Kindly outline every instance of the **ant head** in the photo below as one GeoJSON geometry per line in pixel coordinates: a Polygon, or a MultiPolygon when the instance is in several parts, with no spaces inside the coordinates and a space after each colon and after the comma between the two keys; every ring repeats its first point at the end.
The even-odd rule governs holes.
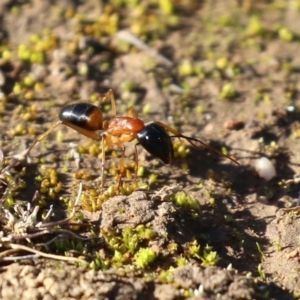
{"type": "Polygon", "coordinates": [[[91,104],[85,103],[77,103],[75,104],[67,105],[60,111],[59,118],[62,123],[80,132],[79,128],[89,131],[96,131],[102,129],[103,125],[103,118],[101,110],[96,106],[91,104]]]}
{"type": "Polygon", "coordinates": [[[171,139],[167,132],[163,127],[156,123],[153,122],[146,124],[143,130],[138,133],[137,136],[138,144],[142,145],[150,154],[160,159],[166,164],[170,163],[174,155],[174,151],[171,139]]]}

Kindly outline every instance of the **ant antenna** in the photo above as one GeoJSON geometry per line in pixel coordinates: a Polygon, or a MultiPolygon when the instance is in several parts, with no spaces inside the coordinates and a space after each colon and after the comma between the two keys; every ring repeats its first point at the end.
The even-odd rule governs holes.
{"type": "Polygon", "coordinates": [[[237,160],[230,156],[225,154],[209,145],[205,143],[198,139],[190,137],[181,134],[179,135],[170,136],[170,138],[183,138],[187,140],[193,147],[199,149],[200,147],[193,142],[197,142],[204,146],[206,148],[213,152],[214,152],[219,155],[227,158],[238,165],[240,165],[240,164],[237,160]]]}

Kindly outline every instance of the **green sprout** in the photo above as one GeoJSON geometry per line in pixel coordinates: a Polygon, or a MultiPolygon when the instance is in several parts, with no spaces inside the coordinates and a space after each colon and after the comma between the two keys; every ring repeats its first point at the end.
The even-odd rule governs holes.
{"type": "Polygon", "coordinates": [[[220,258],[216,251],[212,251],[212,247],[207,245],[206,245],[204,249],[203,256],[202,258],[201,256],[202,261],[202,265],[205,266],[212,266],[216,265],[220,258]]]}
{"type": "Polygon", "coordinates": [[[89,267],[94,270],[104,270],[108,269],[109,265],[107,261],[106,261],[102,258],[101,251],[100,252],[96,252],[95,257],[95,259],[90,263],[89,267]]]}
{"type": "Polygon", "coordinates": [[[188,250],[189,255],[191,255],[191,256],[196,258],[201,259],[201,257],[199,253],[200,251],[200,246],[196,240],[194,240],[189,247],[188,250]]]}
{"type": "Polygon", "coordinates": [[[262,250],[260,245],[257,241],[256,244],[258,250],[261,255],[262,259],[266,256],[265,255],[262,250]]]}
{"type": "Polygon", "coordinates": [[[260,276],[262,279],[262,280],[266,280],[266,275],[263,269],[261,264],[259,264],[258,267],[258,272],[260,276]]]}
{"type": "Polygon", "coordinates": [[[189,263],[187,259],[183,257],[178,257],[176,262],[178,267],[180,267],[188,265],[188,263],[189,263]]]}

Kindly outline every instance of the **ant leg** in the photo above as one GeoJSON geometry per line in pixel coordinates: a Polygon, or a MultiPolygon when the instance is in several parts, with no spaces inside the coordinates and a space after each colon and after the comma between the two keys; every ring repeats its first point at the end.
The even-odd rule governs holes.
{"type": "Polygon", "coordinates": [[[62,121],[59,121],[56,123],[49,129],[44,133],[34,140],[34,141],[26,151],[25,154],[25,158],[28,154],[29,155],[30,152],[36,144],[40,142],[47,137],[50,133],[54,131],[54,130],[58,125],[62,124],[62,121]]]}
{"type": "Polygon", "coordinates": [[[110,97],[111,101],[111,118],[115,118],[116,116],[116,107],[114,94],[112,90],[113,89],[109,89],[109,90],[103,98],[101,102],[103,103],[107,100],[106,99],[110,97]]]}
{"type": "Polygon", "coordinates": [[[101,140],[102,146],[102,153],[101,170],[101,185],[103,189],[104,186],[104,174],[105,158],[105,144],[104,144],[106,136],[103,134],[102,136],[101,134],[102,142],[101,140]]]}
{"type": "Polygon", "coordinates": [[[135,109],[132,107],[130,107],[127,113],[127,117],[128,117],[136,119],[137,117],[137,115],[135,109]]]}
{"type": "Polygon", "coordinates": [[[193,147],[198,148],[200,147],[196,145],[196,142],[200,143],[202,145],[211,151],[216,153],[221,156],[225,157],[229,159],[238,165],[240,165],[235,159],[228,155],[226,155],[221,152],[198,139],[186,136],[182,134],[166,124],[163,123],[158,121],[153,122],[161,126],[166,130],[170,132],[179,138],[183,138],[187,140],[193,147]]]}
{"type": "Polygon", "coordinates": [[[126,150],[124,145],[123,144],[121,148],[122,150],[122,154],[120,163],[120,167],[119,171],[120,170],[118,182],[118,186],[117,188],[119,192],[121,186],[122,180],[123,176],[124,178],[125,168],[125,150],[126,150]]]}
{"type": "Polygon", "coordinates": [[[135,172],[134,183],[136,183],[137,179],[137,175],[139,166],[139,162],[138,157],[137,146],[140,144],[138,143],[136,144],[135,145],[135,172]]]}

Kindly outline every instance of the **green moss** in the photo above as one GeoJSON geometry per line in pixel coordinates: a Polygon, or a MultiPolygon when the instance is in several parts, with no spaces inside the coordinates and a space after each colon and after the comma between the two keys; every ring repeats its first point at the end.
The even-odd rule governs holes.
{"type": "Polygon", "coordinates": [[[178,257],[176,263],[178,267],[180,267],[188,265],[189,262],[186,258],[182,257],[178,257]]]}
{"type": "Polygon", "coordinates": [[[6,50],[2,51],[2,52],[1,56],[4,61],[7,61],[11,60],[12,56],[12,52],[9,50],[6,50]]]}
{"type": "Polygon", "coordinates": [[[283,27],[279,29],[278,34],[281,40],[289,42],[293,41],[294,37],[293,33],[288,29],[283,27]]]}
{"type": "Polygon", "coordinates": [[[183,77],[188,76],[190,76],[194,74],[194,71],[193,66],[191,61],[187,59],[186,59],[182,61],[178,68],[178,74],[183,77]]]}
{"type": "Polygon", "coordinates": [[[151,104],[150,103],[146,103],[143,107],[142,111],[144,115],[146,115],[150,114],[151,110],[151,104]]]}
{"type": "Polygon", "coordinates": [[[219,58],[216,62],[216,67],[221,70],[223,70],[227,68],[229,64],[229,63],[228,59],[226,57],[223,57],[219,58]]]}
{"type": "Polygon", "coordinates": [[[102,232],[103,236],[107,244],[114,252],[112,260],[112,264],[115,266],[121,266],[125,263],[128,262],[131,257],[136,261],[138,261],[137,265],[140,267],[144,266],[146,267],[147,263],[152,262],[154,258],[150,251],[149,253],[145,250],[140,252],[135,258],[135,256],[141,248],[139,247],[146,242],[151,240],[155,237],[156,233],[150,228],[148,228],[143,225],[140,225],[135,228],[129,227],[125,227],[120,234],[113,232],[102,232]]]}
{"type": "Polygon", "coordinates": [[[196,210],[197,212],[200,208],[200,204],[199,201],[195,199],[184,192],[182,190],[181,192],[177,192],[172,198],[173,203],[179,206],[196,210]]]}
{"type": "Polygon", "coordinates": [[[134,255],[134,262],[137,267],[143,269],[147,268],[157,257],[158,255],[155,251],[149,248],[140,248],[138,252],[134,255]]]}
{"type": "Polygon", "coordinates": [[[175,158],[186,158],[190,153],[190,149],[185,142],[179,139],[176,139],[173,143],[174,150],[174,154],[175,158]]]}
{"type": "Polygon", "coordinates": [[[223,99],[231,99],[235,97],[236,95],[236,91],[234,89],[232,84],[231,83],[227,83],[223,85],[219,94],[220,98],[223,99]]]}
{"type": "Polygon", "coordinates": [[[15,204],[15,200],[12,195],[13,194],[9,194],[3,203],[4,208],[8,209],[12,208],[15,204]]]}
{"type": "Polygon", "coordinates": [[[261,35],[265,32],[264,31],[260,18],[258,16],[254,15],[255,16],[252,16],[246,30],[247,34],[253,36],[261,35]]]}

